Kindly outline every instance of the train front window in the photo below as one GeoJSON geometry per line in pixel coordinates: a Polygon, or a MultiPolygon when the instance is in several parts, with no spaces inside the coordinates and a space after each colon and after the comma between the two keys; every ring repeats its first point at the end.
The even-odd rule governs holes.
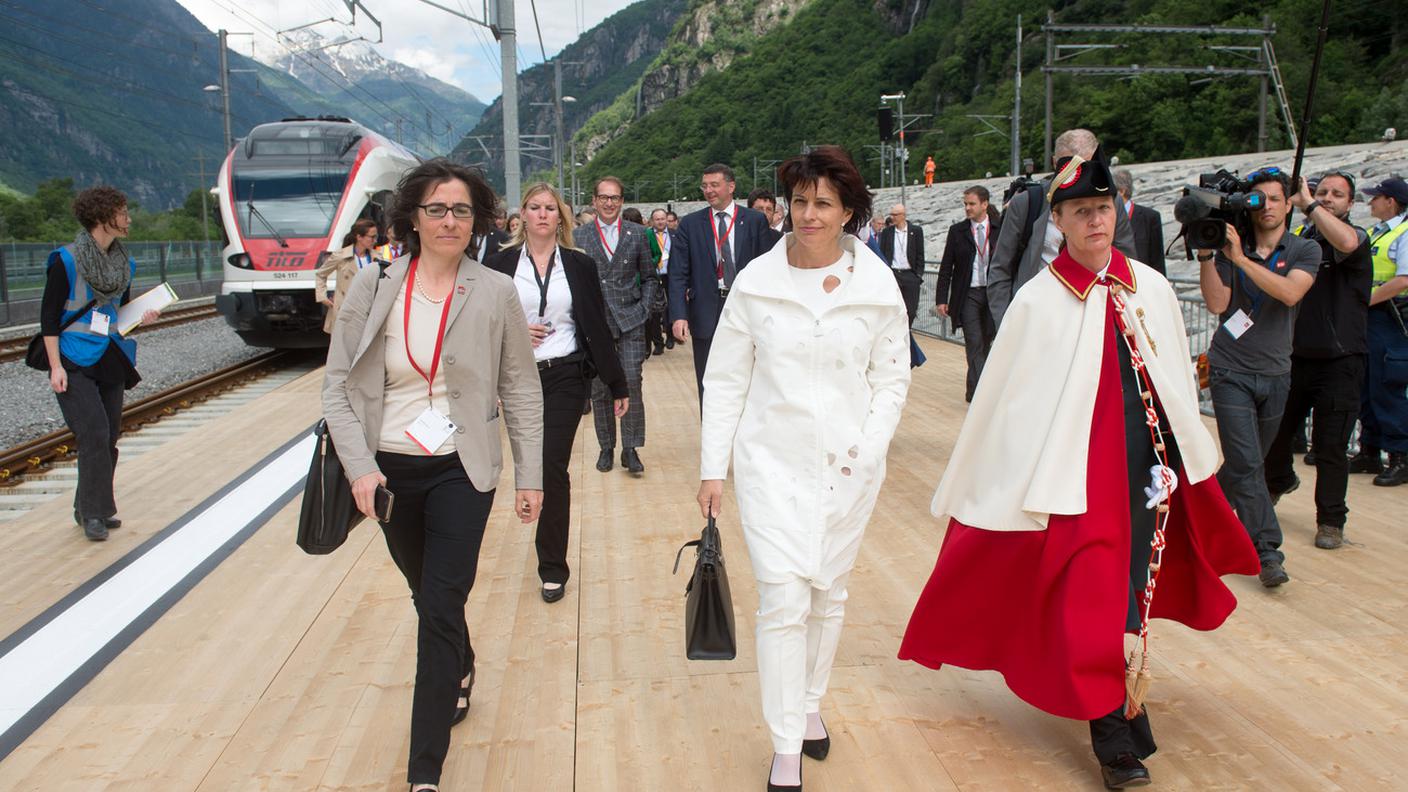
{"type": "Polygon", "coordinates": [[[234,203],[241,231],[248,237],[277,239],[321,237],[327,235],[347,183],[350,170],[335,168],[305,167],[237,169],[233,176],[234,203]]]}

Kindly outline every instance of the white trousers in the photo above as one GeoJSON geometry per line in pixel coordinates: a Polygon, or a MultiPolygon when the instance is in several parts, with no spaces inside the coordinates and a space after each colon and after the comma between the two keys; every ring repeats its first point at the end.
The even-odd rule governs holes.
{"type": "Polygon", "coordinates": [[[805,731],[807,714],[819,712],[821,699],[826,691],[842,628],[849,572],[838,577],[830,589],[815,589],[808,580],[797,578],[781,584],[758,581],[759,601],[756,644],[763,714],[771,734],[775,752],[781,754],[800,754],[805,731]]]}

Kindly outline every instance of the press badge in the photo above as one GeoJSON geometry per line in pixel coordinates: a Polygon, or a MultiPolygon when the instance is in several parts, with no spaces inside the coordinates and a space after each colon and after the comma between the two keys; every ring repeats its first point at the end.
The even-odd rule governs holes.
{"type": "Polygon", "coordinates": [[[96,310],[92,312],[89,324],[89,331],[94,334],[105,336],[109,334],[110,320],[109,316],[96,310]]]}
{"type": "Polygon", "coordinates": [[[428,454],[434,454],[455,431],[457,427],[449,418],[439,412],[432,406],[425,409],[412,423],[406,430],[406,435],[410,438],[428,454]]]}
{"type": "Polygon", "coordinates": [[[1239,339],[1248,330],[1253,326],[1253,322],[1242,309],[1238,309],[1224,324],[1224,328],[1229,332],[1234,339],[1239,339]]]}

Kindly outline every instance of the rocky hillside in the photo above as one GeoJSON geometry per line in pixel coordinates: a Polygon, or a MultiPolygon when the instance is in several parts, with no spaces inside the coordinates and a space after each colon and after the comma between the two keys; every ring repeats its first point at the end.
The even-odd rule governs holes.
{"type": "MultiPolygon", "coordinates": [[[[575,97],[576,101],[564,104],[564,128],[569,138],[589,118],[612,103],[632,86],[665,45],[666,37],[685,8],[685,0],[642,0],[613,15],[582,35],[553,59],[563,62],[563,95],[575,97]]],[[[476,127],[455,146],[450,156],[457,161],[482,167],[499,189],[503,189],[502,97],[489,105],[476,127]]],[[[520,134],[525,135],[555,135],[555,117],[551,106],[535,106],[533,102],[552,103],[554,96],[554,68],[551,62],[534,66],[518,75],[520,134]]],[[[552,168],[549,159],[523,157],[523,173],[546,172],[552,168]]]]}

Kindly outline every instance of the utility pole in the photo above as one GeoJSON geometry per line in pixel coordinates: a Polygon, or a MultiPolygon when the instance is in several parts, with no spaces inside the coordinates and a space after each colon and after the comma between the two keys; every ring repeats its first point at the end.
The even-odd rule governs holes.
{"type": "Polygon", "coordinates": [[[228,154],[232,147],[231,117],[230,106],[229,75],[227,52],[228,32],[223,28],[218,31],[219,47],[219,53],[220,85],[223,107],[224,151],[228,154]]]}
{"type": "Polygon", "coordinates": [[[562,78],[562,63],[560,59],[554,59],[554,99],[556,132],[554,140],[555,157],[557,161],[557,185],[560,194],[564,188],[564,171],[563,150],[564,132],[562,78]]]}
{"type": "Polygon", "coordinates": [[[1044,139],[1044,158],[1041,167],[1043,171],[1051,166],[1053,149],[1053,133],[1052,124],[1053,102],[1053,73],[1051,68],[1055,63],[1055,51],[1054,31],[1052,27],[1055,23],[1054,11],[1048,10],[1047,23],[1044,29],[1046,42],[1045,68],[1045,116],[1044,139]]]}
{"type": "Polygon", "coordinates": [[[1015,77],[1014,82],[1014,107],[1011,120],[1010,151],[1010,176],[1015,178],[1019,172],[1020,162],[1020,131],[1022,84],[1022,17],[1019,13],[1017,20],[1015,77]]]}
{"type": "Polygon", "coordinates": [[[906,116],[902,105],[907,94],[901,92],[896,94],[887,94],[880,97],[882,102],[887,101],[895,101],[897,105],[896,114],[896,128],[898,132],[898,145],[893,149],[899,162],[899,175],[901,191],[901,203],[905,202],[906,198],[907,179],[905,170],[908,154],[905,138],[906,127],[922,118],[930,117],[930,114],[918,114],[906,116]]]}

